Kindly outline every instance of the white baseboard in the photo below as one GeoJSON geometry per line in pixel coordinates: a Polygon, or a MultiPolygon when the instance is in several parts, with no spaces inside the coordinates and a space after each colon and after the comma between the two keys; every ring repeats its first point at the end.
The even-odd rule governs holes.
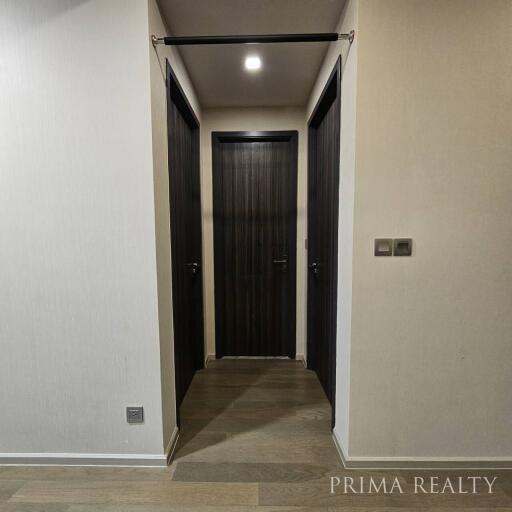
{"type": "Polygon", "coordinates": [[[77,453],[0,453],[0,466],[10,465],[45,466],[51,465],[62,466],[122,466],[167,467],[167,456],[164,454],[159,455],[149,454],[99,454],[77,453]]]}
{"type": "Polygon", "coordinates": [[[179,431],[178,427],[175,427],[165,451],[167,464],[169,465],[172,461],[176,448],[179,437],[179,431]]]}
{"type": "Polygon", "coordinates": [[[431,470],[438,469],[446,470],[450,469],[457,470],[479,470],[483,469],[487,470],[512,469],[512,459],[509,457],[500,457],[482,458],[458,457],[449,458],[441,457],[427,457],[423,458],[415,457],[351,457],[344,454],[340,441],[333,430],[333,440],[344,468],[347,469],[366,469],[370,470],[387,469],[422,469],[431,470]]]}
{"type": "Polygon", "coordinates": [[[333,441],[341,461],[344,468],[347,468],[347,464],[345,455],[340,441],[335,431],[333,429],[332,433],[333,441]]]}
{"type": "Polygon", "coordinates": [[[206,369],[208,366],[209,362],[214,361],[216,359],[216,355],[214,354],[208,354],[205,359],[205,363],[204,364],[206,369]]]}
{"type": "Polygon", "coordinates": [[[0,466],[113,466],[120,467],[124,466],[129,467],[166,467],[171,461],[174,455],[179,435],[179,429],[175,427],[164,454],[159,455],[151,454],[97,454],[75,453],[0,453],[0,466]]]}
{"type": "Polygon", "coordinates": [[[221,359],[228,360],[287,360],[291,359],[287,356],[223,356],[223,358],[221,359]]]}
{"type": "Polygon", "coordinates": [[[304,354],[296,354],[295,360],[301,361],[305,368],[307,368],[307,362],[304,354]]]}
{"type": "MultiPolygon", "coordinates": [[[[282,359],[284,360],[289,358],[287,356],[269,357],[261,356],[225,356],[224,359],[282,359]]],[[[204,364],[207,369],[209,362],[216,360],[216,354],[208,354],[205,358],[204,364]]],[[[295,359],[301,361],[306,368],[306,362],[304,354],[296,354],[295,359]]]]}

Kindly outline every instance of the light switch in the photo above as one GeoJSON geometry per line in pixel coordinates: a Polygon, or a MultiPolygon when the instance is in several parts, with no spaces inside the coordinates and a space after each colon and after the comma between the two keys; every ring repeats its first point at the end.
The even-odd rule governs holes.
{"type": "Polygon", "coordinates": [[[374,256],[392,256],[393,239],[375,239],[374,250],[374,256]]]}

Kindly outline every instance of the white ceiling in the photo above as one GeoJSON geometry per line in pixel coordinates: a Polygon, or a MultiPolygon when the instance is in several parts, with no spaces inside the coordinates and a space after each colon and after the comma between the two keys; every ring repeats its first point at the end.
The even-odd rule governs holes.
{"type": "MultiPolygon", "coordinates": [[[[329,43],[289,43],[281,44],[187,46],[181,46],[180,51],[203,107],[252,106],[300,106],[305,105],[329,43]],[[258,54],[264,64],[258,73],[248,73],[244,68],[244,58],[250,54],[258,54]]],[[[345,0],[159,0],[160,7],[173,35],[213,35],[328,32],[335,30],[345,0]]]]}

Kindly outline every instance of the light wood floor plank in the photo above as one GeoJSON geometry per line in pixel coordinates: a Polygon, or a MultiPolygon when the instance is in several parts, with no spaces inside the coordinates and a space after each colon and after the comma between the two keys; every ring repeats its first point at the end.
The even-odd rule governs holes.
{"type": "Polygon", "coordinates": [[[174,481],[230,482],[302,482],[320,480],[324,481],[329,474],[333,474],[333,468],[319,465],[291,463],[249,463],[245,462],[237,463],[230,462],[220,463],[188,462],[179,462],[173,477],[174,481]]]}
{"type": "Polygon", "coordinates": [[[156,480],[161,481],[170,481],[172,477],[172,473],[171,468],[139,468],[135,467],[131,468],[121,467],[114,469],[110,467],[77,467],[55,466],[6,466],[0,468],[0,483],[4,480],[78,480],[88,481],[95,480],[103,481],[107,480],[134,481],[156,480]]]}
{"type": "Polygon", "coordinates": [[[21,480],[17,479],[11,479],[9,480],[0,480],[0,503],[10,498],[25,482],[21,480]]]}
{"type": "Polygon", "coordinates": [[[175,482],[127,481],[31,481],[26,483],[8,500],[13,503],[46,503],[93,504],[144,504],[207,505],[212,504],[223,505],[256,505],[258,500],[258,484],[224,483],[211,484],[207,483],[175,482]]]}
{"type": "Polygon", "coordinates": [[[133,505],[73,505],[65,512],[327,512],[325,508],[309,507],[276,507],[254,506],[209,506],[192,506],[170,505],[143,505],[145,506],[133,505]]]}
{"type": "Polygon", "coordinates": [[[36,504],[4,503],[0,503],[0,512],[68,512],[69,508],[69,504],[36,504]]]}
{"type": "Polygon", "coordinates": [[[373,507],[377,510],[387,507],[404,508],[411,510],[422,509],[448,508],[454,510],[478,508],[488,508],[507,507],[512,504],[503,491],[498,489],[494,494],[459,495],[441,494],[416,495],[409,492],[402,494],[344,494],[340,492],[331,495],[328,482],[321,484],[315,482],[299,484],[294,483],[288,484],[273,484],[261,483],[260,488],[259,504],[271,506],[317,506],[336,507],[342,509],[357,507],[373,507]]]}
{"type": "Polygon", "coordinates": [[[329,421],[325,419],[317,420],[304,420],[286,417],[273,419],[263,418],[254,419],[215,417],[217,418],[185,419],[181,422],[183,431],[192,432],[222,432],[231,433],[246,432],[256,430],[260,432],[284,432],[290,435],[300,432],[321,432],[325,433],[329,426],[329,421]]]}

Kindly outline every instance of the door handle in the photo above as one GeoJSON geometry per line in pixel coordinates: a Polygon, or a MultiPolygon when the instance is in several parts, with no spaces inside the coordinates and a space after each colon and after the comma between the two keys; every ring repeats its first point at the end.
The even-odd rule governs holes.
{"type": "Polygon", "coordinates": [[[281,272],[283,273],[287,273],[287,268],[288,260],[287,255],[283,255],[281,258],[277,258],[272,260],[273,265],[280,265],[281,272]]]}
{"type": "Polygon", "coordinates": [[[191,262],[186,264],[187,269],[189,269],[191,273],[191,274],[196,275],[198,272],[199,274],[200,267],[199,263],[195,262],[191,262]]]}
{"type": "Polygon", "coordinates": [[[318,262],[314,262],[310,264],[309,263],[309,268],[312,273],[316,276],[319,274],[319,264],[318,262]]]}

